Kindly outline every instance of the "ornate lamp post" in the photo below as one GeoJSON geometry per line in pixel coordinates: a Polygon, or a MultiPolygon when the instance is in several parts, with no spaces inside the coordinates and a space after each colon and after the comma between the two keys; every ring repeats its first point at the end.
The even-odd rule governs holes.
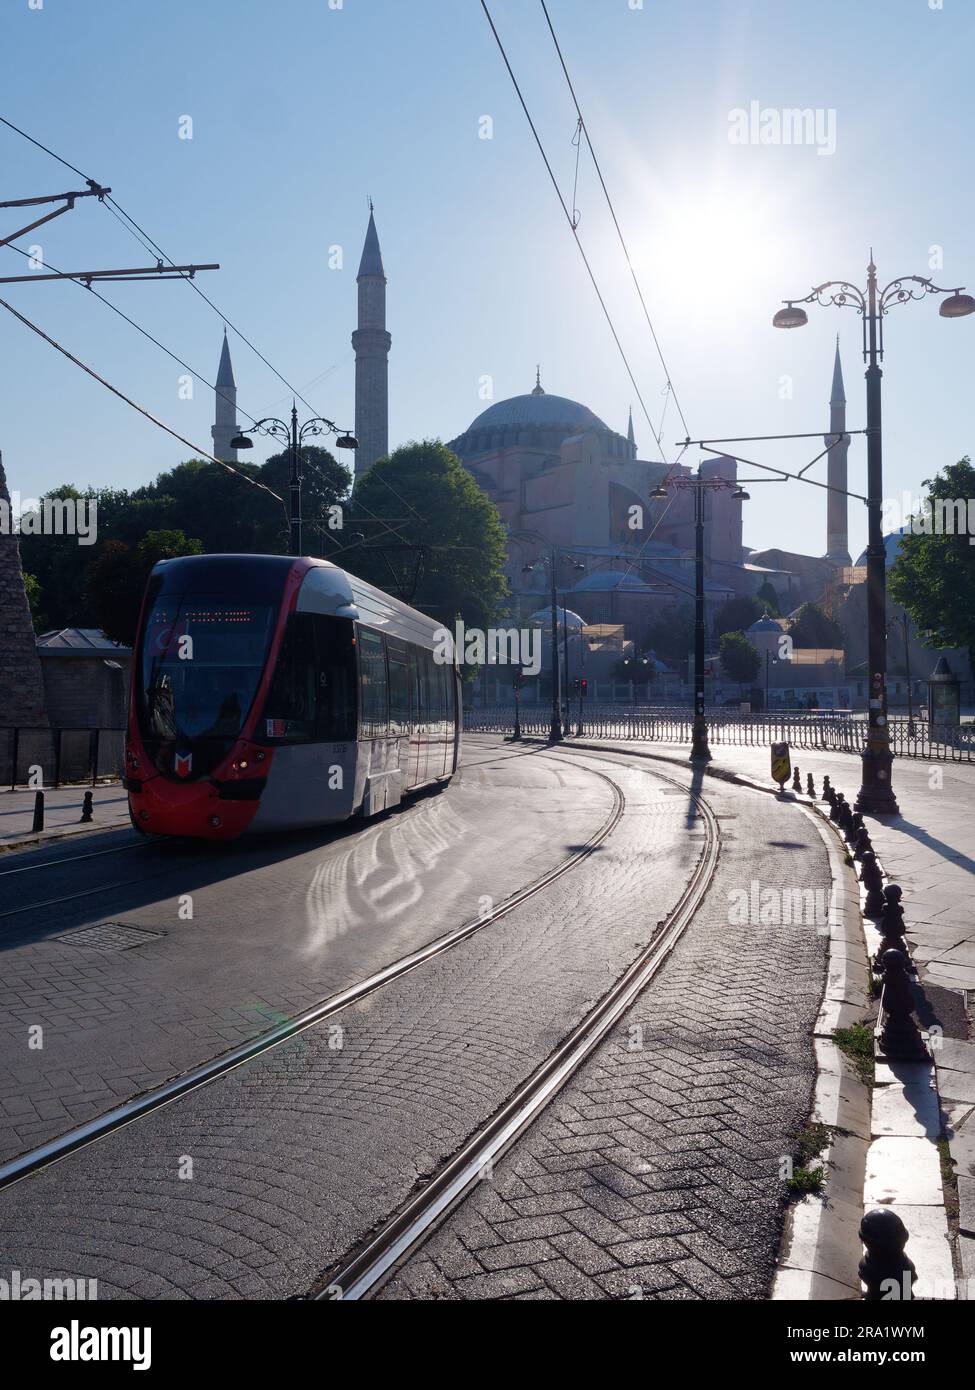
{"type": "Polygon", "coordinates": [[[254,446],[248,435],[259,432],[278,439],[286,445],[289,453],[289,553],[294,556],[301,555],[301,484],[300,451],[305,435],[337,434],[336,447],[356,450],[359,442],[348,432],[342,432],[333,422],[322,417],[314,417],[298,427],[296,404],[293,402],[290,427],[275,416],[259,420],[249,431],[242,431],[231,440],[231,448],[248,449],[254,446]]]}
{"type": "Polygon", "coordinates": [[[657,486],[649,495],[652,500],[666,499],[669,490],[692,489],[694,494],[695,517],[695,629],[694,684],[694,712],[690,761],[710,761],[705,703],[704,659],[705,651],[704,572],[704,496],[706,491],[732,490],[732,501],[747,501],[750,495],[738,484],[722,477],[705,478],[699,475],[678,475],[657,486]]]}
{"type": "Polygon", "coordinates": [[[947,289],[936,286],[929,278],[904,275],[878,290],[877,272],[871,251],[866,292],[846,281],[826,281],[801,299],[784,301],[786,307],[776,312],[772,325],[779,328],[802,327],[809,321],[801,303],[853,307],[862,319],[863,357],[866,363],[868,475],[867,619],[868,625],[868,740],[862,755],[862,782],[856,804],[856,811],[891,815],[900,813],[892,788],[892,757],[889,740],[886,681],[886,560],[881,521],[883,485],[882,481],[881,362],[883,355],[883,320],[891,307],[932,294],[946,295],[938,311],[943,318],[958,318],[975,312],[975,299],[958,288],[947,289]]]}

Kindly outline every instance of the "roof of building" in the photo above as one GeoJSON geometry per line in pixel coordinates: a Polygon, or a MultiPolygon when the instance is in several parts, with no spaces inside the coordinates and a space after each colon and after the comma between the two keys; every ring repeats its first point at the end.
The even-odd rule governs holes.
{"type": "Polygon", "coordinates": [[[366,277],[386,279],[379,242],[372,209],[370,204],[370,216],[361,259],[357,275],[357,279],[366,277]]]}
{"type": "Polygon", "coordinates": [[[746,633],[755,633],[768,632],[781,635],[783,629],[781,623],[765,614],[746,629],[746,633]]]}
{"type": "Polygon", "coordinates": [[[479,415],[469,426],[469,431],[485,427],[494,427],[510,425],[525,426],[564,427],[568,434],[589,430],[607,431],[607,425],[583,404],[570,399],[537,391],[496,402],[479,415]]]}
{"type": "Polygon", "coordinates": [[[37,648],[40,653],[75,654],[86,655],[129,654],[131,648],[114,642],[107,638],[101,630],[89,628],[66,628],[59,630],[52,630],[37,637],[37,648]]]}
{"type": "Polygon", "coordinates": [[[216,383],[217,389],[226,387],[235,388],[235,382],[226,331],[225,327],[216,383]]]}

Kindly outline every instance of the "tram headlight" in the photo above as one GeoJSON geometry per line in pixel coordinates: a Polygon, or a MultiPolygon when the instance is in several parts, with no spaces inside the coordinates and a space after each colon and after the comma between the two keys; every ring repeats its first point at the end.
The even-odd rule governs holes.
{"type": "Polygon", "coordinates": [[[222,824],[222,821],[220,817],[216,815],[209,817],[209,823],[212,828],[220,828],[222,824]]]}

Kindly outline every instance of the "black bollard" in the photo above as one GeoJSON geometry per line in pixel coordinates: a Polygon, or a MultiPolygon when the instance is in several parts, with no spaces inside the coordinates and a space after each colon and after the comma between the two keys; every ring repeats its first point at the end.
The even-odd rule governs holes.
{"type": "Polygon", "coordinates": [[[854,858],[858,861],[862,861],[864,854],[872,849],[869,833],[864,826],[860,826],[855,832],[852,843],[854,848],[854,858]]]}
{"type": "Polygon", "coordinates": [[[830,805],[829,820],[838,824],[844,800],[842,793],[835,793],[831,796],[830,805]]]}
{"type": "Polygon", "coordinates": [[[890,1208],[872,1210],[865,1214],[860,1224],[859,1234],[867,1252],[860,1261],[858,1270],[860,1278],[866,1286],[865,1301],[891,1301],[897,1299],[911,1299],[917,1276],[915,1266],[905,1253],[908,1233],[900,1217],[890,1208]]]}
{"type": "Polygon", "coordinates": [[[807,775],[807,783],[806,794],[815,800],[816,793],[813,775],[809,772],[807,775]]]}
{"type": "Polygon", "coordinates": [[[831,802],[832,793],[832,789],[829,776],[824,774],[823,781],[822,801],[827,802],[831,802]]]}
{"type": "Polygon", "coordinates": [[[33,815],[32,834],[44,830],[44,818],[45,812],[44,793],[42,790],[38,790],[35,795],[35,799],[33,815]]]}
{"type": "Polygon", "coordinates": [[[878,917],[881,913],[886,902],[882,890],[882,876],[873,850],[865,851],[861,864],[860,879],[866,890],[866,899],[863,909],[864,915],[870,917],[878,917]]]}
{"type": "Polygon", "coordinates": [[[801,793],[802,789],[799,769],[797,764],[794,770],[792,785],[792,789],[796,792],[801,793]]]}
{"type": "Polygon", "coordinates": [[[80,823],[86,823],[93,821],[93,795],[91,790],[84,792],[82,812],[80,823]]]}
{"type": "Polygon", "coordinates": [[[883,985],[881,1004],[884,1023],[880,1039],[880,1047],[885,1057],[894,1060],[915,1061],[928,1060],[928,1054],[913,1015],[914,1000],[909,973],[909,961],[905,952],[899,949],[887,949],[880,957],[883,985]]]}

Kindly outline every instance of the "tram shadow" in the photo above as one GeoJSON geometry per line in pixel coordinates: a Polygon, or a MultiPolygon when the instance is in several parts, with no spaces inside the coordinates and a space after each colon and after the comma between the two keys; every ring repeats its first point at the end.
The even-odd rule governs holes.
{"type": "MultiPolygon", "coordinates": [[[[118,858],[97,854],[22,866],[28,870],[0,890],[0,953],[58,938],[69,941],[73,930],[109,921],[115,924],[129,915],[159,906],[169,928],[178,900],[190,900],[199,892],[287,866],[410,817],[421,816],[435,806],[450,785],[442,782],[410,793],[399,804],[366,819],[357,816],[345,821],[306,829],[254,834],[230,841],[142,838],[132,841],[130,831],[114,832],[123,841],[118,858]]],[[[284,912],[290,894],[303,895],[306,877],[302,873],[280,884],[280,908],[284,912]]],[[[100,850],[108,849],[108,834],[98,837],[100,850]]],[[[313,858],[308,866],[309,878],[318,864],[313,858]]],[[[265,888],[257,894],[262,901],[268,896],[265,888]]]]}

